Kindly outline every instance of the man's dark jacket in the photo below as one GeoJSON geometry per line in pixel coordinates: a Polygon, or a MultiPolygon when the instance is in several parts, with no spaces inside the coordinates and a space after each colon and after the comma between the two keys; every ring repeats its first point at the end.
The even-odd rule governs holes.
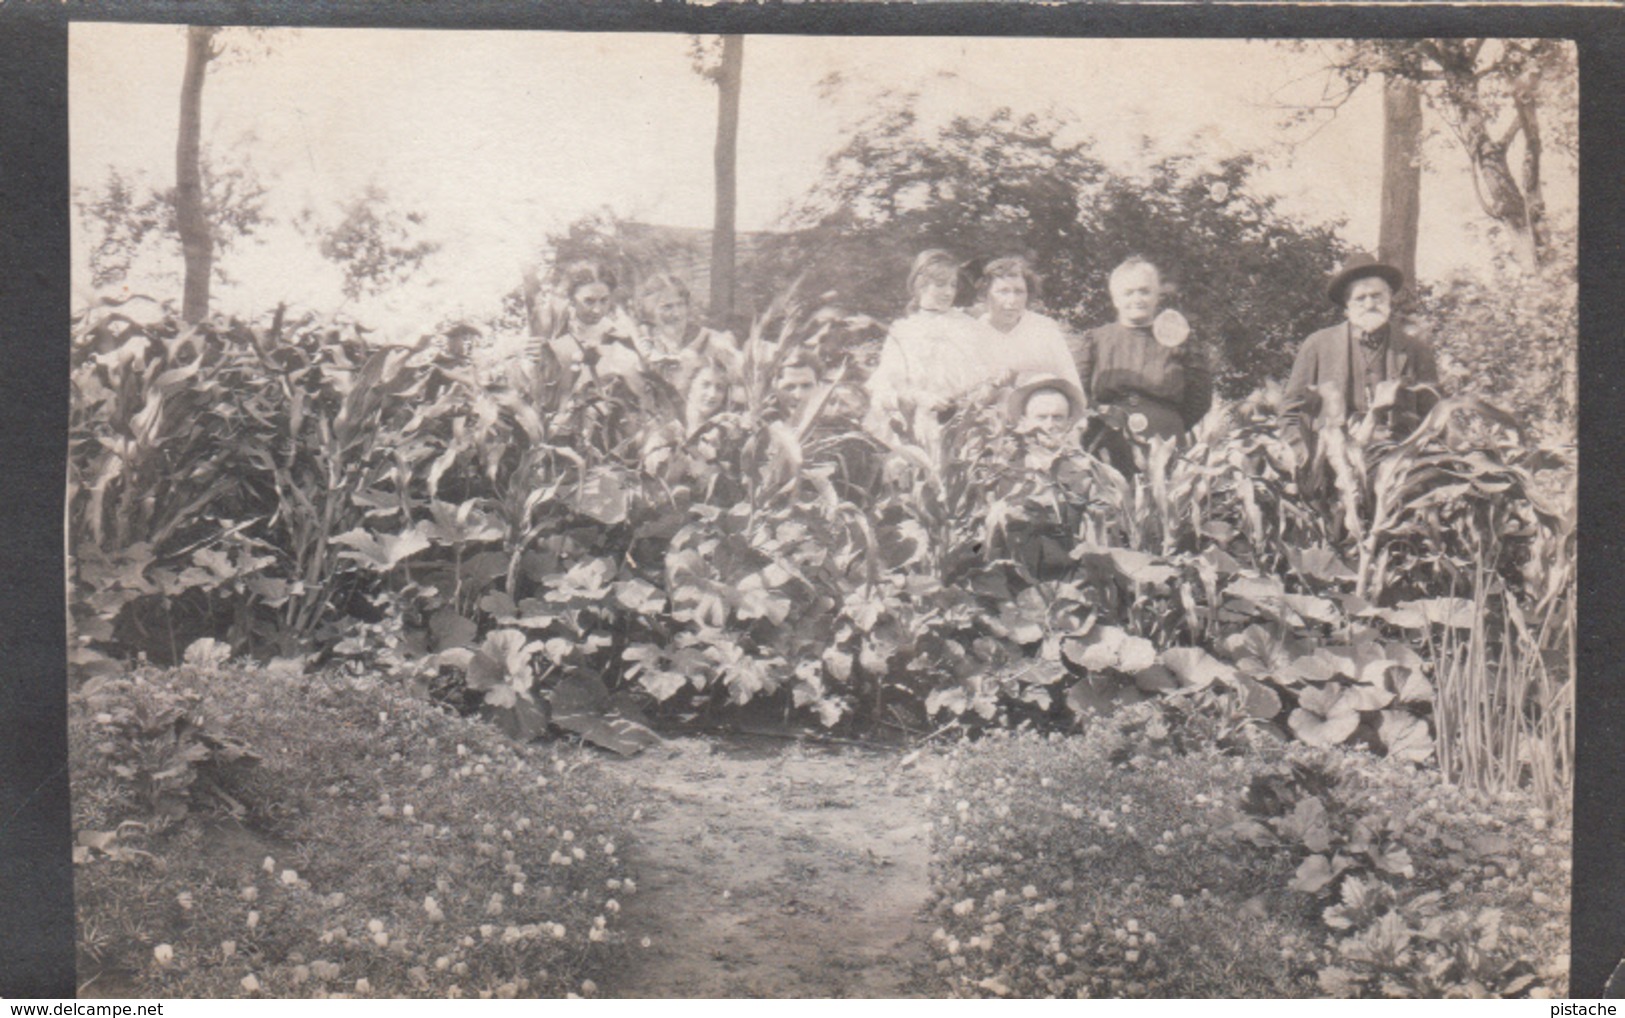
{"type": "MultiPolygon", "coordinates": [[[[1339,385],[1344,395],[1344,406],[1349,413],[1366,411],[1369,405],[1366,387],[1367,359],[1373,354],[1351,334],[1349,321],[1313,333],[1301,344],[1283,399],[1283,437],[1300,450],[1306,447],[1311,421],[1320,412],[1318,387],[1330,382],[1339,385]]],[[[1438,371],[1432,350],[1425,341],[1406,334],[1401,322],[1391,319],[1383,366],[1375,373],[1376,379],[1437,385],[1438,371]]]]}

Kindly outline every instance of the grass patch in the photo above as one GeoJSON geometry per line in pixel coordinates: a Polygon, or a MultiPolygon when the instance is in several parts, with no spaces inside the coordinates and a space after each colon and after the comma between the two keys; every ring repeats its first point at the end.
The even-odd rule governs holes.
{"type": "Polygon", "coordinates": [[[1569,831],[1522,796],[1473,797],[1441,784],[1437,773],[1347,750],[1323,750],[1218,730],[1173,699],[1127,708],[1078,737],[997,734],[957,749],[933,803],[933,907],[940,923],[933,939],[940,992],[956,996],[1275,997],[1308,996],[1562,996],[1567,987],[1569,831]]]}
{"type": "Polygon", "coordinates": [[[618,958],[618,901],[635,892],[616,844],[634,816],[617,786],[587,767],[584,751],[516,745],[488,725],[455,716],[376,681],[226,666],[143,671],[74,696],[70,723],[80,980],[84,991],[154,997],[298,996],[552,996],[594,992],[593,977],[618,958]]]}

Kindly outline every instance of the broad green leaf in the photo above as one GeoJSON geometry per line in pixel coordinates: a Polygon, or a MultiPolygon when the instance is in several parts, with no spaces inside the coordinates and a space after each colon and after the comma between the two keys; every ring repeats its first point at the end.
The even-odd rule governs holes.
{"type": "Polygon", "coordinates": [[[1344,688],[1335,682],[1331,682],[1324,685],[1304,687],[1298,694],[1299,707],[1324,717],[1351,712],[1343,706],[1345,694],[1344,688]]]}
{"type": "Polygon", "coordinates": [[[1346,688],[1338,704],[1338,710],[1365,711],[1379,710],[1389,705],[1394,699],[1393,692],[1381,687],[1363,684],[1358,684],[1346,688]]]}
{"type": "Polygon", "coordinates": [[[1119,574],[1132,582],[1156,585],[1165,583],[1179,576],[1179,570],[1146,553],[1120,548],[1111,548],[1109,555],[1119,574]]]}
{"type": "MultiPolygon", "coordinates": [[[[540,646],[528,641],[523,631],[504,629],[491,633],[473,653],[467,664],[467,682],[470,688],[488,690],[498,685],[509,684],[518,689],[528,689],[531,681],[530,661],[540,646]]],[[[453,660],[442,653],[441,661],[453,660]]]]}
{"type": "Polygon", "coordinates": [[[1317,894],[1335,879],[1337,874],[1332,865],[1325,855],[1316,854],[1308,857],[1297,868],[1294,878],[1288,885],[1291,889],[1310,894],[1317,894]]]}
{"type": "Polygon", "coordinates": [[[1287,593],[1281,596],[1281,602],[1308,621],[1332,625],[1337,625],[1343,621],[1336,605],[1327,599],[1309,595],[1287,593]]]}
{"type": "Polygon", "coordinates": [[[1295,569],[1302,574],[1321,580],[1331,582],[1351,581],[1355,579],[1355,573],[1333,549],[1323,546],[1318,546],[1300,550],[1288,548],[1288,557],[1295,569]]]}
{"type": "Polygon", "coordinates": [[[1236,675],[1236,688],[1241,697],[1244,709],[1252,717],[1265,720],[1273,719],[1280,713],[1282,705],[1279,695],[1267,685],[1245,675],[1236,675]]]}
{"type": "Polygon", "coordinates": [[[599,467],[591,470],[578,488],[574,507],[576,511],[606,525],[618,525],[627,519],[629,500],[628,486],[618,471],[608,467],[599,467]]]}
{"type": "Polygon", "coordinates": [[[1179,677],[1172,671],[1162,665],[1158,664],[1134,674],[1134,682],[1139,689],[1152,693],[1166,693],[1178,690],[1182,686],[1179,677]]]}
{"type": "Polygon", "coordinates": [[[1160,657],[1160,662],[1178,677],[1182,686],[1189,688],[1204,688],[1216,681],[1233,684],[1236,676],[1234,668],[1200,648],[1184,647],[1165,650],[1160,657]]]}
{"type": "Polygon", "coordinates": [[[637,612],[650,615],[656,614],[664,607],[665,599],[661,591],[653,585],[641,579],[634,578],[613,584],[615,598],[622,606],[637,612]]]}
{"type": "Polygon", "coordinates": [[[1282,819],[1279,823],[1282,835],[1299,843],[1314,853],[1323,853],[1329,851],[1331,844],[1331,824],[1324,804],[1317,796],[1308,796],[1299,800],[1292,813],[1282,819]]]}
{"type": "Polygon", "coordinates": [[[478,635],[478,627],[475,622],[463,616],[450,606],[446,606],[434,613],[429,620],[429,627],[437,649],[441,649],[472,644],[478,635]]]}
{"type": "MultiPolygon", "coordinates": [[[[547,704],[534,702],[528,698],[516,698],[514,702],[505,709],[491,711],[491,715],[496,724],[510,737],[520,741],[529,741],[540,737],[546,733],[549,718],[547,704]]],[[[485,704],[492,706],[492,701],[488,693],[485,704]]]]}
{"type": "Polygon", "coordinates": [[[1328,747],[1340,744],[1353,734],[1359,724],[1359,715],[1353,712],[1341,714],[1331,718],[1326,718],[1300,708],[1294,710],[1288,717],[1289,727],[1301,740],[1315,746],[1328,747]]]}
{"type": "Polygon", "coordinates": [[[928,694],[925,701],[925,709],[928,716],[935,717],[940,711],[947,711],[956,716],[963,714],[968,710],[968,701],[965,689],[960,685],[956,684],[951,686],[939,687],[928,694]]]}
{"type": "Polygon", "coordinates": [[[687,683],[687,677],[680,673],[655,669],[646,669],[638,674],[638,683],[659,702],[664,702],[681,690],[687,683]]]}
{"type": "Polygon", "coordinates": [[[1407,668],[1397,694],[1399,702],[1427,704],[1432,703],[1434,696],[1433,687],[1423,675],[1420,669],[1407,668]]]}
{"type": "Polygon", "coordinates": [[[1399,710],[1387,710],[1382,713],[1378,734],[1391,758],[1418,763],[1426,762],[1433,754],[1433,741],[1424,722],[1407,711],[1399,710]]]}
{"type": "Polygon", "coordinates": [[[429,547],[430,543],[418,529],[410,529],[398,535],[374,535],[358,528],[333,538],[332,543],[345,546],[348,550],[341,552],[339,556],[357,561],[370,568],[380,572],[388,572],[407,558],[429,547]]]}

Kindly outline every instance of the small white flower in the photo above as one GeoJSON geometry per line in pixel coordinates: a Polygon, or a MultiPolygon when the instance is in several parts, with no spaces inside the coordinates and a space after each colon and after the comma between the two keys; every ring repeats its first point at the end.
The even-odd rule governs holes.
{"type": "Polygon", "coordinates": [[[243,978],[240,982],[242,989],[248,993],[257,993],[260,989],[260,984],[256,976],[251,973],[243,978]]]}
{"type": "Polygon", "coordinates": [[[174,955],[174,951],[172,945],[165,943],[154,946],[153,952],[154,958],[158,964],[167,966],[173,961],[174,955]]]}

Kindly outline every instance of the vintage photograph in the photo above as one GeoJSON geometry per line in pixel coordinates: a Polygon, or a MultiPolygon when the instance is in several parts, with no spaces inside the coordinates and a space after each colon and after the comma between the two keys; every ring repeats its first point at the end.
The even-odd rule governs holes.
{"type": "Polygon", "coordinates": [[[1568,994],[1574,777],[1579,88],[1575,45],[1551,38],[1191,39],[894,37],[216,27],[74,22],[68,35],[73,307],[66,505],[70,756],[78,989],[82,997],[1266,997],[1548,997],[1568,994]]]}

